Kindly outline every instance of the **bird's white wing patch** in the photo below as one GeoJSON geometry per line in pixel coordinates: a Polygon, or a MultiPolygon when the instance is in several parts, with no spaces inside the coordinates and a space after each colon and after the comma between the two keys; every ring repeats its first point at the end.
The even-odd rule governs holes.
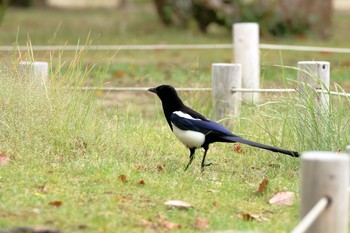
{"type": "Polygon", "coordinates": [[[181,111],[174,111],[173,114],[175,114],[181,117],[188,119],[196,120],[200,120],[201,119],[194,118],[190,115],[181,111]]]}

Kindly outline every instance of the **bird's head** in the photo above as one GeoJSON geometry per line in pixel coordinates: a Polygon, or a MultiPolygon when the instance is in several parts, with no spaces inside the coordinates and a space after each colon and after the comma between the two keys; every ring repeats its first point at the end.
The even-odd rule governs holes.
{"type": "Polygon", "coordinates": [[[183,107],[183,103],[182,101],[178,95],[174,87],[169,85],[160,85],[160,86],[153,88],[148,89],[148,91],[152,92],[158,95],[158,96],[162,102],[164,111],[168,112],[166,113],[171,113],[174,111],[181,109],[182,105],[183,107]]]}
{"type": "Polygon", "coordinates": [[[163,101],[168,99],[169,100],[174,98],[175,97],[179,98],[178,97],[177,93],[174,87],[169,85],[160,85],[160,86],[153,88],[148,89],[148,91],[152,92],[158,95],[159,98],[163,101]]]}

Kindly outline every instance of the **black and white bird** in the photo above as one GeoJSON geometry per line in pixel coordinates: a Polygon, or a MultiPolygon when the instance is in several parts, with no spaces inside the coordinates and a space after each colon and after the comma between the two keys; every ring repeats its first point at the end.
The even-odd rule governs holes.
{"type": "Polygon", "coordinates": [[[201,165],[202,170],[207,166],[213,165],[211,163],[205,164],[207,152],[211,143],[220,142],[224,142],[233,143],[237,142],[264,149],[292,156],[293,157],[299,157],[299,153],[295,151],[291,151],[247,140],[234,134],[229,130],[223,126],[217,123],[207,119],[199,113],[186,106],[179,97],[174,87],[167,85],[162,85],[155,88],[153,88],[147,90],[156,94],[157,94],[161,101],[165,117],[171,129],[175,135],[190,151],[189,161],[185,169],[186,171],[194,159],[195,150],[198,148],[204,148],[204,153],[201,165]]]}

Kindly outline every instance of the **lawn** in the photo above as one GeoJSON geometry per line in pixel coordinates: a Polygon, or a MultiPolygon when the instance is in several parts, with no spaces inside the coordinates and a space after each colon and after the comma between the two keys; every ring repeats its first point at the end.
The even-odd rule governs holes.
{"type": "MultiPolygon", "coordinates": [[[[1,52],[0,97],[0,158],[4,165],[0,165],[0,230],[20,226],[44,226],[64,232],[191,232],[232,230],[266,232],[289,232],[299,221],[299,204],[300,160],[241,145],[242,151],[232,144],[214,144],[208,152],[207,161],[216,164],[200,172],[201,150],[197,151],[195,160],[187,172],[183,171],[190,153],[172,134],[163,116],[160,101],[153,94],[145,92],[107,93],[78,91],[83,85],[124,86],[153,86],[165,83],[181,86],[210,87],[211,62],[232,62],[232,50],[119,51],[100,52],[84,50],[75,52],[1,52]],[[29,59],[50,61],[50,88],[36,87],[15,72],[14,65],[21,60],[29,59]],[[295,192],[295,198],[292,206],[277,206],[267,203],[273,195],[283,191],[295,192]],[[181,200],[194,205],[188,209],[170,208],[163,203],[170,200],[181,200]],[[266,178],[269,184],[259,193],[259,185],[266,178]],[[258,215],[258,219],[246,220],[246,215],[258,215]]],[[[87,44],[231,43],[231,34],[224,29],[212,26],[207,35],[203,35],[192,25],[192,30],[166,29],[159,22],[149,4],[140,3],[122,11],[91,10],[87,11],[68,11],[53,9],[10,9],[1,26],[0,45],[27,44],[29,39],[32,45],[87,44]]],[[[348,134],[350,127],[349,98],[332,97],[330,120],[311,121],[308,114],[315,109],[307,103],[308,99],[292,95],[263,95],[264,103],[256,105],[243,103],[241,117],[230,119],[230,129],[246,138],[288,149],[303,151],[320,149],[332,151],[343,150],[350,140],[348,134]],[[309,111],[299,112],[304,105],[309,111]]],[[[349,91],[349,56],[340,54],[288,52],[261,50],[263,87],[295,86],[296,70],[278,67],[274,65],[295,66],[299,60],[331,60],[332,84],[337,83],[349,91]]],[[[344,13],[335,14],[334,36],[327,41],[321,41],[311,35],[303,38],[262,38],[263,43],[272,43],[350,47],[346,38],[349,16],[344,13]]],[[[210,118],[211,112],[211,93],[180,92],[184,102],[210,118]]]]}

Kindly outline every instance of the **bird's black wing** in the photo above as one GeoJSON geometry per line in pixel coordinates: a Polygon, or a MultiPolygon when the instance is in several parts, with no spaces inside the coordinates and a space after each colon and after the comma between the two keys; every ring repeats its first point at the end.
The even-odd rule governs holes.
{"type": "Polygon", "coordinates": [[[208,120],[207,119],[203,120],[199,118],[194,118],[189,114],[179,111],[175,111],[171,116],[170,118],[172,123],[182,130],[191,130],[203,133],[204,134],[215,133],[225,135],[230,135],[234,136],[231,131],[227,129],[223,126],[215,122],[208,120]]]}

